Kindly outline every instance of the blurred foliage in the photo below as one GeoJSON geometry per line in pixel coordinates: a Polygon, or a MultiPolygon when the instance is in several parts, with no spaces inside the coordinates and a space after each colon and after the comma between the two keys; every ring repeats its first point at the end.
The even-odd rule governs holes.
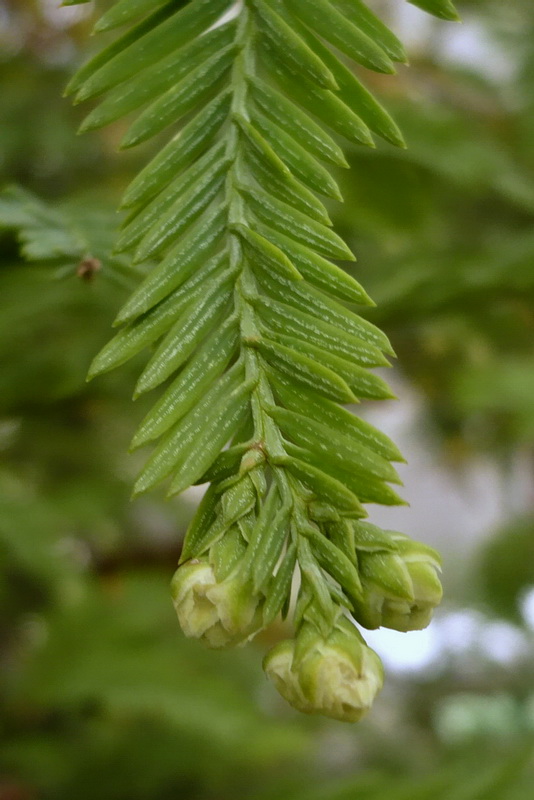
{"type": "Polygon", "coordinates": [[[526,592],[534,587],[534,517],[517,518],[496,532],[483,547],[480,557],[480,581],[482,594],[486,604],[497,613],[517,621],[521,619],[521,604],[526,592]]]}
{"type": "MultiPolygon", "coordinates": [[[[60,10],[49,0],[0,0],[0,88],[5,122],[0,128],[0,168],[8,188],[0,196],[0,452],[0,738],[0,796],[1,800],[148,799],[221,800],[240,796],[269,800],[529,800],[534,778],[531,752],[526,745],[534,730],[532,671],[518,661],[489,662],[466,648],[429,673],[409,675],[390,682],[372,717],[356,728],[295,717],[267,688],[252,649],[214,655],[183,639],[178,632],[167,590],[194,498],[164,505],[154,498],[128,503],[129,486],[140,462],[126,453],[127,442],[146,409],[129,401],[137,364],[86,385],[86,366],[107,338],[113,314],[135,274],[109,251],[117,218],[112,210],[136,163],[137,155],[115,156],[120,130],[75,138],[80,113],[61,98],[62,88],[86,46],[91,6],[60,10]],[[467,692],[501,720],[493,729],[467,692]],[[472,720],[464,731],[458,720],[458,707],[472,720]]],[[[379,304],[370,314],[388,332],[399,355],[399,368],[423,398],[427,426],[453,465],[481,451],[508,470],[508,487],[518,458],[532,483],[534,339],[534,97],[534,8],[521,0],[460,3],[469,38],[463,52],[486,48],[478,59],[455,63],[447,43],[453,34],[429,24],[413,47],[412,67],[402,71],[393,89],[382,77],[375,87],[401,124],[410,148],[402,154],[384,144],[374,153],[351,151],[352,173],[342,175],[345,205],[331,209],[339,228],[360,257],[354,272],[379,304]],[[486,70],[488,51],[502,70],[486,70]]],[[[533,583],[531,487],[509,509],[524,515],[490,540],[473,569],[472,603],[498,617],[509,617],[532,646],[516,601],[533,583]]],[[[400,3],[375,3],[387,13],[400,3]]]]}
{"type": "Polygon", "coordinates": [[[523,153],[517,143],[530,110],[516,99],[512,111],[501,86],[483,81],[482,76],[448,68],[447,77],[432,64],[422,63],[415,75],[406,74],[405,98],[395,100],[397,116],[409,144],[408,151],[398,153],[391,148],[372,155],[353,153],[352,164],[357,179],[346,186],[345,231],[361,258],[357,273],[379,306],[372,316],[392,336],[402,368],[424,394],[432,417],[445,439],[454,444],[461,440],[465,448],[507,455],[516,446],[533,444],[533,405],[526,400],[532,393],[534,319],[532,302],[534,293],[534,161],[532,151],[523,153]],[[421,96],[423,82],[428,81],[424,106],[421,96]]]}

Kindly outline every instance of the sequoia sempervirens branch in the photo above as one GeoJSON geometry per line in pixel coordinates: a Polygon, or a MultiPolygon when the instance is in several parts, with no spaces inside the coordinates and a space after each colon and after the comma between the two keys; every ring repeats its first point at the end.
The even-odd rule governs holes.
{"type": "MultiPolygon", "coordinates": [[[[386,335],[358,313],[357,307],[373,304],[363,288],[335,262],[355,260],[351,251],[334,230],[322,198],[342,199],[333,171],[347,166],[339,140],[374,147],[373,134],[403,148],[403,138],[394,121],[354,73],[353,66],[387,74],[406,59],[402,44],[361,0],[117,0],[96,25],[96,31],[118,30],[117,38],[78,71],[67,88],[77,102],[102,97],[82,125],[90,131],[134,114],[121,145],[130,148],[157,136],[158,150],[125,192],[121,206],[128,212],[115,250],[150,268],[116,317],[118,332],[91,364],[90,377],[115,368],[147,348],[149,357],[134,392],[161,391],[135,435],[131,447],[154,446],[133,490],[138,495],[166,482],[171,497],[196,484],[210,484],[185,537],[180,565],[171,583],[174,602],[183,632],[216,648],[244,643],[279,616],[292,615],[295,637],[274,647],[263,662],[266,671],[284,697],[299,710],[354,722],[368,710],[384,679],[379,658],[365,643],[356,625],[408,631],[425,627],[441,597],[438,553],[402,534],[383,530],[367,521],[366,504],[402,504],[394,486],[400,483],[394,464],[403,458],[390,438],[343,407],[363,399],[391,399],[390,388],[372,369],[388,365],[393,352],[386,335]]],[[[414,4],[446,20],[458,18],[449,0],[414,0],[414,4]]]]}

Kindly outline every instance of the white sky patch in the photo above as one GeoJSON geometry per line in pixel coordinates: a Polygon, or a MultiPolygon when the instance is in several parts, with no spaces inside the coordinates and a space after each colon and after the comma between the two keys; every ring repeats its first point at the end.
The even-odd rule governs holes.
{"type": "MultiPolygon", "coordinates": [[[[401,674],[428,671],[451,660],[456,661],[476,655],[484,660],[504,666],[511,665],[520,660],[529,656],[532,646],[529,636],[518,627],[505,621],[492,621],[476,610],[470,609],[461,610],[442,614],[425,630],[402,633],[386,629],[365,632],[365,640],[381,657],[387,669],[401,674]]],[[[534,589],[532,603],[534,612],[534,589]]]]}
{"type": "Polygon", "coordinates": [[[513,60],[502,50],[496,42],[492,41],[483,25],[474,20],[467,20],[464,24],[454,26],[454,30],[449,29],[446,36],[441,39],[441,56],[443,61],[458,64],[478,70],[483,70],[485,75],[490,77],[499,82],[512,78],[515,67],[513,60]]]}
{"type": "Polygon", "coordinates": [[[439,634],[433,624],[426,630],[404,633],[383,628],[378,630],[365,632],[365,638],[368,644],[378,653],[387,669],[401,673],[426,670],[438,660],[441,652],[441,646],[439,640],[439,634]]]}
{"type": "Polygon", "coordinates": [[[75,6],[59,6],[59,0],[40,0],[42,13],[48,24],[59,30],[67,29],[78,23],[81,20],[92,15],[94,8],[92,2],[82,4],[75,6]]]}
{"type": "Polygon", "coordinates": [[[395,3],[390,6],[388,15],[392,29],[405,45],[408,53],[413,54],[430,52],[442,62],[459,65],[471,68],[498,82],[507,81],[513,74],[516,67],[515,58],[503,50],[501,45],[492,39],[483,24],[462,9],[462,23],[444,22],[407,3],[395,3]]]}
{"type": "Polygon", "coordinates": [[[482,651],[492,660],[505,666],[511,664],[520,659],[527,654],[529,648],[528,643],[524,634],[520,629],[508,622],[498,621],[486,625],[481,633],[480,642],[482,651]]]}
{"type": "Polygon", "coordinates": [[[520,603],[522,616],[527,626],[532,630],[534,630],[534,586],[525,592],[520,603]]]}
{"type": "Polygon", "coordinates": [[[440,621],[433,624],[439,625],[440,631],[440,637],[445,645],[447,652],[454,654],[460,654],[470,650],[480,637],[480,632],[484,624],[484,617],[481,613],[471,609],[463,609],[445,615],[440,621]]]}
{"type": "Polygon", "coordinates": [[[510,665],[527,656],[532,647],[528,637],[517,625],[501,620],[490,620],[481,613],[472,609],[465,609],[445,615],[435,623],[438,630],[439,638],[442,643],[444,654],[449,653],[455,654],[460,656],[475,653],[490,661],[505,666],[510,665]]]}

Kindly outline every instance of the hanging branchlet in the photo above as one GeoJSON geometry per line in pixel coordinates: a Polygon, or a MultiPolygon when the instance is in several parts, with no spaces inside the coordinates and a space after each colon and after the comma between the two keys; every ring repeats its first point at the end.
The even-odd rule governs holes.
{"type": "MultiPolygon", "coordinates": [[[[390,438],[343,407],[363,399],[386,400],[394,395],[372,368],[388,366],[394,353],[386,335],[353,308],[373,303],[359,283],[334,262],[355,260],[351,251],[334,230],[322,198],[342,199],[332,168],[348,167],[338,139],[373,148],[375,135],[404,148],[403,136],[393,120],[348,64],[390,75],[407,58],[401,43],[361,0],[158,0],[117,0],[95,26],[97,31],[119,30],[118,37],[77,72],[67,90],[76,101],[99,100],[81,127],[91,131],[125,117],[130,121],[120,147],[127,148],[172,133],[126,190],[121,206],[128,212],[115,249],[136,264],[147,264],[146,276],[116,315],[117,334],[94,359],[89,376],[109,371],[148,348],[148,360],[135,388],[135,395],[164,388],[133,437],[132,448],[154,445],[133,490],[138,495],[166,482],[171,498],[194,484],[210,484],[185,537],[181,561],[172,583],[173,599],[182,631],[214,648],[243,644],[278,617],[292,615],[296,637],[276,646],[265,659],[265,670],[285,698],[299,710],[355,722],[369,709],[383,682],[382,665],[354,625],[408,630],[425,627],[441,597],[438,555],[428,547],[365,522],[367,503],[403,504],[394,487],[401,483],[394,464],[404,459],[390,438]]],[[[414,4],[444,19],[458,19],[450,0],[413,0],[414,4]]]]}

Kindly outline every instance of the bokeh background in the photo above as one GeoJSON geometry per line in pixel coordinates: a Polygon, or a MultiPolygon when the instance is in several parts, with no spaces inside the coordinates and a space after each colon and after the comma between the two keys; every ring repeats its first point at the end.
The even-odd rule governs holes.
{"type": "Polygon", "coordinates": [[[438,22],[400,0],[370,1],[407,43],[412,63],[395,77],[365,75],[402,126],[410,148],[405,152],[380,143],[376,151],[349,149],[352,172],[341,176],[346,203],[332,208],[337,227],[360,257],[353,271],[379,305],[368,315],[389,333],[399,357],[390,378],[401,400],[362,410],[396,439],[409,459],[402,472],[410,508],[372,510],[372,520],[425,540],[443,551],[446,598],[431,627],[420,633],[373,632],[368,638],[387,664],[387,683],[370,716],[356,727],[297,715],[269,687],[259,665],[268,646],[288,632],[276,626],[245,649],[214,654],[180,636],[167,589],[198,494],[195,490],[169,505],[158,494],[129,503],[129,491],[143,455],[127,455],[128,441],[146,409],[130,400],[139,361],[88,385],[84,376],[93,354],[106,342],[114,313],[137,278],[126,262],[110,257],[119,194],[147,154],[148,147],[117,156],[121,125],[79,139],[74,135],[86,109],[73,108],[61,95],[69,75],[96,43],[89,39],[94,4],[59,9],[57,0],[0,0],[0,168],[6,189],[0,194],[0,800],[234,800],[529,800],[533,797],[534,679],[534,4],[519,0],[462,0],[463,26],[438,22]]]}

